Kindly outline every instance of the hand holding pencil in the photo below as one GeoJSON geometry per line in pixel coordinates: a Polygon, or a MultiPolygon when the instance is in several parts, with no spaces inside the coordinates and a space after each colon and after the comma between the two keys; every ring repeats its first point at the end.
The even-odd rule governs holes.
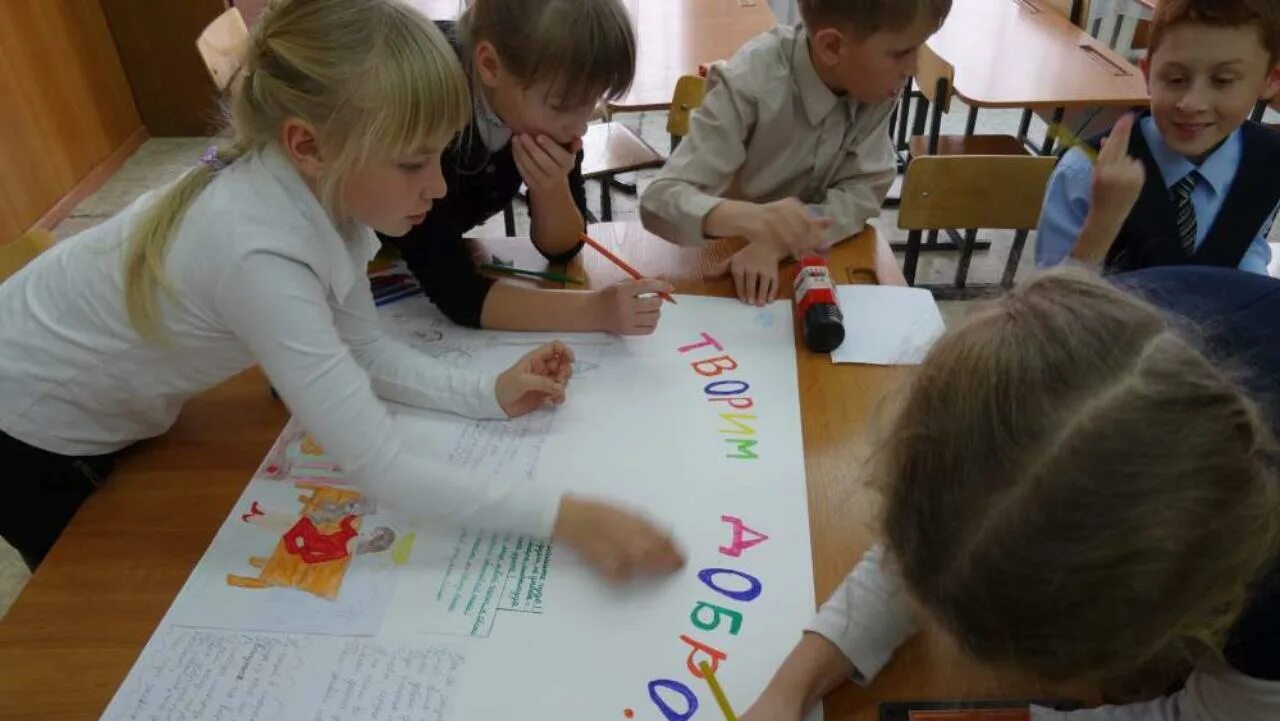
{"type": "MultiPolygon", "coordinates": [[[[581,233],[580,238],[583,243],[593,248],[607,259],[633,278],[642,281],[646,279],[643,275],[605,247],[585,233],[581,233]]],[[[676,304],[674,297],[668,292],[658,292],[659,296],[668,302],[676,304]]]]}
{"type": "Polygon", "coordinates": [[[663,302],[661,295],[670,293],[675,289],[665,281],[657,279],[627,280],[595,292],[594,308],[597,315],[595,326],[619,335],[649,335],[655,331],[660,319],[663,302]]]}

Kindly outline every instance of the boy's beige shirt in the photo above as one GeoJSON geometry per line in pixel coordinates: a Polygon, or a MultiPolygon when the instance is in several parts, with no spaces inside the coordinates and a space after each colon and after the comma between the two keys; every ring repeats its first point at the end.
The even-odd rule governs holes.
{"type": "Polygon", "coordinates": [[[835,242],[860,232],[870,218],[876,217],[896,173],[896,159],[889,136],[894,100],[868,106],[834,94],[819,78],[810,59],[807,35],[802,25],[781,26],[754,39],[726,62],[709,68],[704,104],[693,113],[690,132],[642,196],[641,216],[646,229],[682,246],[703,242],[703,218],[724,198],[762,203],[794,196],[834,222],[827,241],[835,242]]]}

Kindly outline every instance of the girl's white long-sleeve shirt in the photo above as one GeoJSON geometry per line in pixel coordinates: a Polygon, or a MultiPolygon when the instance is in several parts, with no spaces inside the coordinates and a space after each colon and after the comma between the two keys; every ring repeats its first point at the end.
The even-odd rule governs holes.
{"type": "MultiPolygon", "coordinates": [[[[898,579],[884,565],[884,546],[877,545],[872,547],[821,608],[806,630],[825,638],[839,648],[855,667],[855,682],[869,685],[890,660],[895,650],[916,631],[913,609],[898,579]]],[[[1179,693],[1144,703],[1114,706],[1070,712],[1033,708],[1032,721],[1275,721],[1280,718],[1280,682],[1252,678],[1224,665],[1206,663],[1196,667],[1179,693]]]]}
{"type": "Polygon", "coordinates": [[[130,325],[125,304],[123,252],[131,233],[164,189],[143,196],[111,220],[60,243],[0,285],[0,431],[37,448],[67,456],[103,455],[169,430],[187,399],[258,363],[293,413],[344,470],[372,496],[419,518],[547,536],[554,523],[559,498],[515,478],[483,481],[415,450],[421,446],[378,398],[480,418],[506,418],[495,397],[495,378],[435,361],[383,334],[364,268],[379,248],[375,234],[365,226],[339,230],[294,167],[278,149],[268,148],[243,158],[221,171],[190,206],[172,238],[164,270],[170,289],[159,292],[163,337],[143,340],[130,325]]]}

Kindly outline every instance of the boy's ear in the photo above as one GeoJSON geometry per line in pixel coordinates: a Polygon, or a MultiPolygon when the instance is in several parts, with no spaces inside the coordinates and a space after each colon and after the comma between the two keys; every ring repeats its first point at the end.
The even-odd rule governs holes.
{"type": "Polygon", "coordinates": [[[323,173],[324,161],[316,128],[306,121],[293,116],[285,120],[281,128],[281,144],[287,156],[303,176],[310,180],[318,180],[323,173]]]}
{"type": "Polygon", "coordinates": [[[1150,58],[1150,54],[1146,53],[1141,58],[1139,62],[1139,66],[1143,74],[1145,80],[1149,89],[1150,83],[1150,73],[1151,67],[1150,58]]]}
{"type": "Polygon", "coordinates": [[[1270,102],[1273,106],[1277,105],[1276,100],[1280,98],[1280,64],[1277,64],[1269,73],[1260,99],[1270,102]]]}
{"type": "Polygon", "coordinates": [[[825,27],[818,30],[811,35],[811,46],[818,59],[825,65],[831,66],[837,63],[845,41],[841,32],[833,27],[825,27]]]}
{"type": "Polygon", "coordinates": [[[486,40],[481,40],[476,46],[474,52],[474,64],[479,78],[483,84],[492,88],[498,84],[502,71],[502,63],[496,49],[492,43],[486,40]]]}

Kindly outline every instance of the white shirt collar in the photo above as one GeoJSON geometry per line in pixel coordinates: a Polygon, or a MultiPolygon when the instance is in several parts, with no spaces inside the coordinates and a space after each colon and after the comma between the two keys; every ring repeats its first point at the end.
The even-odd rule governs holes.
{"type": "Polygon", "coordinates": [[[372,230],[366,226],[354,222],[340,229],[292,164],[276,146],[268,146],[248,159],[252,163],[260,163],[277,186],[285,195],[301,220],[305,222],[308,237],[302,239],[314,253],[308,255],[316,260],[311,267],[338,299],[346,298],[369,262],[379,250],[380,242],[372,230]]]}
{"type": "Polygon", "coordinates": [[[511,141],[512,133],[510,129],[492,109],[482,89],[474,93],[475,99],[474,103],[475,109],[474,115],[476,128],[482,141],[490,152],[495,152],[502,149],[511,141]]]}

